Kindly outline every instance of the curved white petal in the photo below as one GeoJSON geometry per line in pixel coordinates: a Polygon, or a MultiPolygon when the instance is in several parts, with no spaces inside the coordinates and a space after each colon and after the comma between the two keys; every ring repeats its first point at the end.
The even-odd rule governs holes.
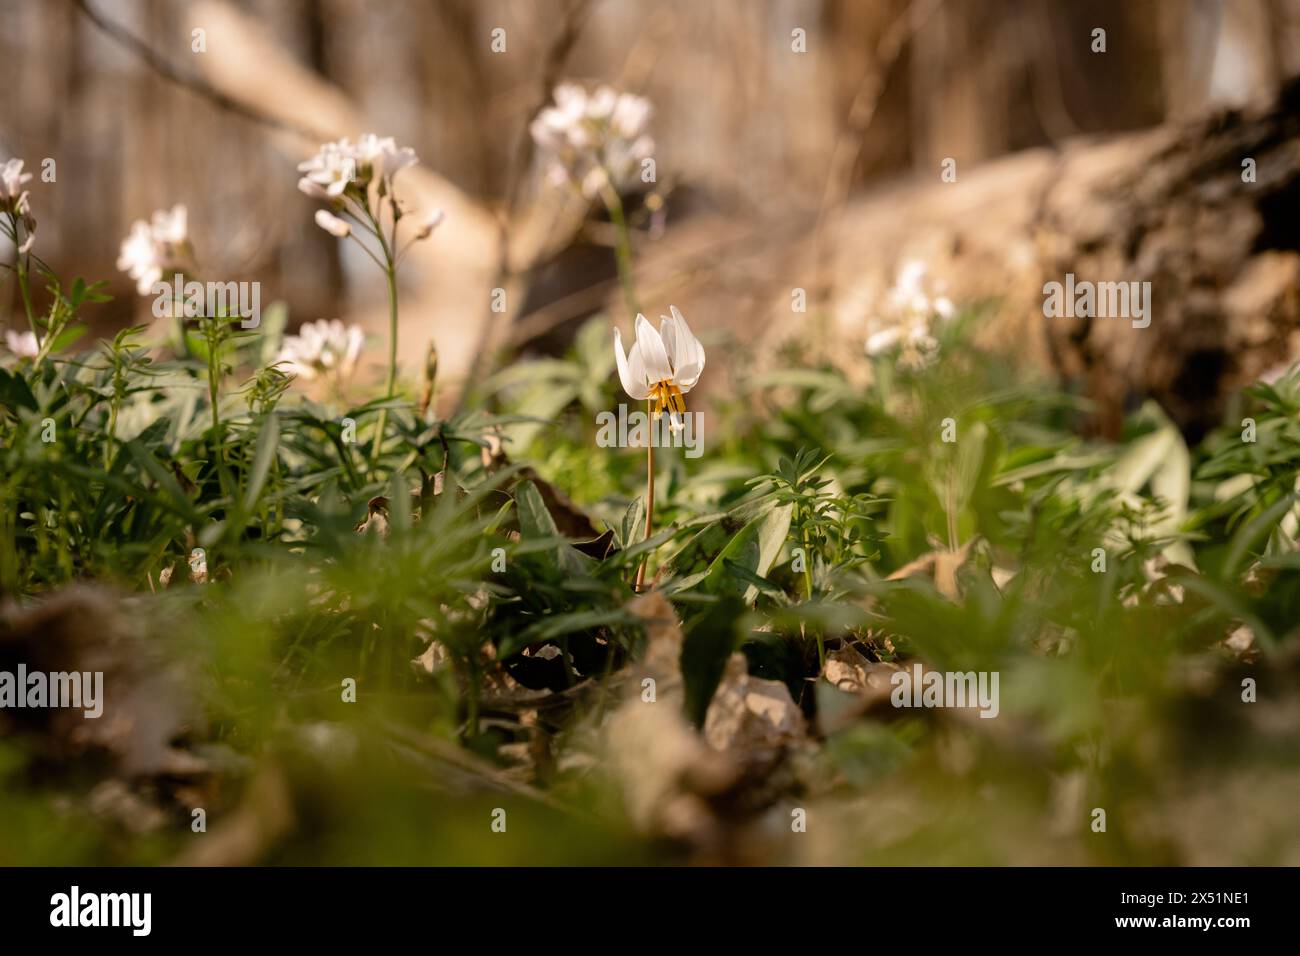
{"type": "Polygon", "coordinates": [[[685,391],[696,384],[705,366],[705,353],[702,345],[691,331],[682,313],[674,306],[670,306],[676,341],[673,351],[675,358],[675,382],[685,391]]]}
{"type": "MultiPolygon", "coordinates": [[[[650,390],[644,380],[644,376],[634,376],[630,361],[625,353],[619,330],[615,328],[614,332],[615,340],[615,354],[619,377],[622,386],[629,396],[637,400],[643,400],[647,398],[650,390]]],[[[633,345],[633,358],[639,362],[636,345],[633,345]]]]}
{"type": "Polygon", "coordinates": [[[672,368],[663,341],[659,334],[643,315],[638,314],[635,324],[637,343],[640,347],[641,356],[645,364],[645,369],[648,381],[652,383],[672,379],[672,368]]]}
{"type": "Polygon", "coordinates": [[[675,353],[677,340],[677,332],[674,320],[668,317],[661,316],[660,335],[671,367],[676,371],[678,364],[675,353]]]}
{"type": "Polygon", "coordinates": [[[702,368],[699,364],[691,363],[677,369],[674,382],[684,394],[690,391],[699,380],[702,368]]]}
{"type": "Polygon", "coordinates": [[[865,350],[868,356],[875,356],[895,346],[901,338],[901,327],[893,326],[873,333],[866,339],[865,350]]]}
{"type": "Polygon", "coordinates": [[[635,342],[627,355],[630,367],[632,380],[637,383],[644,383],[648,398],[651,382],[647,374],[640,344],[635,342]]]}

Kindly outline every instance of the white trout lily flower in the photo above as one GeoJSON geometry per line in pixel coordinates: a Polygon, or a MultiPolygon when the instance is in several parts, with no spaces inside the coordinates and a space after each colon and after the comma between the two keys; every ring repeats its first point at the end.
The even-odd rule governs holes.
{"type": "Polygon", "coordinates": [[[666,411],[670,413],[670,426],[676,431],[683,427],[679,418],[687,411],[683,396],[696,385],[705,366],[705,353],[701,344],[692,333],[682,313],[674,306],[670,306],[671,316],[661,316],[661,326],[657,332],[644,315],[638,314],[635,324],[635,341],[630,351],[625,353],[619,330],[615,329],[615,355],[621,384],[631,399],[653,401],[653,417],[657,419],[666,411]]]}
{"type": "Polygon", "coordinates": [[[285,370],[307,380],[332,375],[341,380],[351,377],[364,343],[364,335],[359,327],[346,325],[338,319],[322,320],[303,324],[296,335],[286,336],[276,363],[285,365],[285,370]]]}

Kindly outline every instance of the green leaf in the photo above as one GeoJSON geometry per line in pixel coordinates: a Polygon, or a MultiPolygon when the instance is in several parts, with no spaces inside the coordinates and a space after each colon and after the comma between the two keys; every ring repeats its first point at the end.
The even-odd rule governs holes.
{"type": "Polygon", "coordinates": [[[520,481],[514,491],[522,538],[535,538],[560,539],[563,543],[556,546],[556,556],[566,570],[576,573],[587,573],[592,559],[573,548],[561,534],[540,493],[532,481],[520,481]]]}
{"type": "Polygon", "coordinates": [[[68,347],[84,336],[89,330],[88,326],[81,324],[75,324],[69,326],[62,331],[49,346],[47,354],[56,354],[68,347]]]}
{"type": "Polygon", "coordinates": [[[176,480],[140,442],[139,438],[126,443],[126,447],[135,460],[173,500],[173,509],[188,520],[195,520],[194,504],[186,495],[176,480]]]}
{"type": "Polygon", "coordinates": [[[24,378],[5,369],[0,369],[0,402],[13,407],[24,407],[34,411],[38,408],[37,402],[24,378]]]}
{"type": "Polygon", "coordinates": [[[727,660],[738,645],[738,623],[745,611],[745,605],[736,596],[727,596],[713,603],[686,626],[681,655],[681,665],[684,685],[686,717],[697,727],[703,726],[709,705],[725,671],[727,660]]]}
{"type": "Polygon", "coordinates": [[[267,417],[259,434],[254,458],[245,492],[243,509],[246,514],[251,514],[255,511],[258,499],[270,468],[277,454],[280,432],[278,416],[273,413],[267,417]]]}
{"type": "Polygon", "coordinates": [[[754,586],[758,592],[777,599],[782,599],[786,596],[783,591],[764,578],[759,576],[749,569],[729,559],[724,559],[724,566],[727,572],[745,584],[754,586]]]}
{"type": "Polygon", "coordinates": [[[256,331],[260,338],[259,350],[259,364],[265,366],[273,364],[280,351],[287,322],[287,309],[284,303],[279,301],[269,304],[267,308],[262,310],[260,326],[256,331]]]}
{"type": "Polygon", "coordinates": [[[621,549],[626,549],[644,537],[645,510],[645,502],[643,497],[638,496],[629,505],[622,519],[619,531],[619,544],[621,549]]]}
{"type": "Polygon", "coordinates": [[[1137,494],[1165,463],[1171,454],[1176,454],[1175,446],[1181,444],[1181,437],[1176,427],[1152,404],[1144,410],[1158,417],[1159,424],[1156,429],[1132,442],[1110,470],[1107,483],[1122,493],[1137,494]]]}
{"type": "Polygon", "coordinates": [[[532,481],[520,481],[514,490],[519,518],[521,537],[558,537],[559,533],[557,525],[545,505],[540,493],[532,481]]]}
{"type": "Polygon", "coordinates": [[[1228,590],[1205,578],[1193,575],[1179,577],[1179,584],[1204,598],[1228,618],[1239,620],[1253,631],[1261,646],[1269,654],[1277,649],[1277,641],[1269,627],[1250,607],[1246,602],[1228,590]]]}
{"type": "Polygon", "coordinates": [[[1249,550],[1255,543],[1269,534],[1295,502],[1297,497],[1295,494],[1288,494],[1277,500],[1260,514],[1244,525],[1233,536],[1222,569],[1222,578],[1226,581],[1231,580],[1244,560],[1249,550]]]}
{"type": "MultiPolygon", "coordinates": [[[[727,561],[732,562],[759,577],[765,577],[779,554],[788,536],[793,510],[793,504],[785,504],[770,509],[753,518],[729,541],[709,567],[706,589],[716,592],[727,589],[727,585],[737,580],[736,575],[727,570],[727,561]]],[[[758,593],[758,588],[752,584],[746,584],[743,593],[743,600],[746,605],[752,604],[758,593]]]]}
{"type": "Polygon", "coordinates": [[[979,479],[985,460],[985,448],[989,433],[987,425],[982,422],[975,422],[960,439],[957,445],[955,471],[953,478],[953,508],[959,514],[973,498],[978,489],[979,479]]]}

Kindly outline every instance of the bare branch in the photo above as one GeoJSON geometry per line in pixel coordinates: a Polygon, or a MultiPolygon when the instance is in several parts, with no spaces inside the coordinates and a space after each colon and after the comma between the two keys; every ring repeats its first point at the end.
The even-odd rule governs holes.
{"type": "Polygon", "coordinates": [[[251,108],[229,97],[200,78],[183,73],[133,32],[94,9],[87,0],[71,0],[72,4],[98,29],[115,42],[129,51],[149,69],[167,81],[207,100],[220,109],[264,126],[294,133],[318,142],[332,138],[306,125],[286,122],[251,108]]]}

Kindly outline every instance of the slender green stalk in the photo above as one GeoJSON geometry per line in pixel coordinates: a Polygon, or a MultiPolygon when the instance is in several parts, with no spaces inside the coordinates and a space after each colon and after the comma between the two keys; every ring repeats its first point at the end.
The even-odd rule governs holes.
{"type": "MultiPolygon", "coordinates": [[[[812,601],[814,588],[812,568],[812,552],[806,525],[801,527],[801,540],[804,552],[804,575],[808,602],[812,601]]],[[[820,667],[824,670],[826,661],[824,638],[820,628],[817,628],[816,636],[820,667]]]]}
{"type": "Polygon", "coordinates": [[[116,426],[118,411],[118,402],[116,393],[110,403],[110,410],[108,426],[108,434],[104,449],[104,466],[106,471],[110,470],[113,449],[116,443],[116,426]]]}
{"type": "Polygon", "coordinates": [[[811,549],[806,526],[801,530],[802,545],[805,553],[804,572],[807,598],[810,602],[813,597],[813,587],[814,589],[811,561],[811,549]]]}
{"type": "MultiPolygon", "coordinates": [[[[618,272],[626,306],[630,317],[634,318],[641,312],[635,287],[630,235],[622,202],[617,192],[607,181],[602,196],[615,229],[615,253],[618,272]]],[[[647,444],[646,512],[645,539],[652,536],[654,503],[654,446],[652,437],[647,444]]],[[[642,591],[649,558],[648,553],[639,566],[634,587],[637,592],[642,591]]],[[[653,422],[652,402],[647,401],[647,421],[653,422]]]]}
{"type": "Polygon", "coordinates": [[[633,275],[633,263],[630,236],[623,205],[617,191],[607,184],[601,193],[615,229],[615,250],[618,272],[625,300],[630,315],[633,319],[640,311],[633,275]]]}
{"type": "Polygon", "coordinates": [[[28,271],[21,255],[16,263],[17,280],[23,302],[26,315],[32,332],[40,338],[39,333],[35,319],[33,306],[28,285],[28,271]]]}
{"type": "Polygon", "coordinates": [[[220,443],[220,420],[218,398],[219,400],[219,373],[220,361],[219,354],[220,346],[218,342],[210,339],[208,350],[208,367],[209,393],[212,415],[213,429],[218,443],[220,443]]]}
{"type": "MultiPolygon", "coordinates": [[[[398,298],[395,265],[389,257],[386,273],[390,306],[390,344],[389,365],[385,393],[386,400],[391,400],[394,394],[396,382],[398,335],[398,298]]],[[[386,425],[387,407],[380,410],[372,451],[372,460],[377,462],[386,425]]],[[[385,255],[389,249],[385,243],[385,255]]]]}
{"type": "MultiPolygon", "coordinates": [[[[654,447],[653,440],[648,440],[647,445],[646,515],[645,528],[645,537],[647,541],[651,536],[653,524],[654,498],[654,447]]],[[[643,559],[638,569],[634,588],[637,593],[642,591],[649,558],[648,554],[643,559]]],[[[647,400],[647,421],[653,421],[651,410],[651,402],[647,400]]]]}
{"type": "MultiPolygon", "coordinates": [[[[16,258],[14,268],[24,307],[31,331],[40,338],[28,285],[28,267],[30,255],[18,254],[16,258]]],[[[15,245],[19,245],[19,235],[18,218],[16,213],[5,212],[5,223],[0,224],[0,229],[15,245]]]]}
{"type": "Polygon", "coordinates": [[[946,520],[949,550],[954,552],[958,551],[958,534],[956,504],[956,483],[957,479],[955,466],[950,467],[949,478],[947,485],[946,520]]]}
{"type": "MultiPolygon", "coordinates": [[[[381,225],[370,208],[368,201],[358,204],[365,214],[370,230],[378,242],[383,255],[382,265],[386,276],[390,310],[389,364],[385,394],[385,401],[392,400],[395,391],[398,347],[398,297],[396,279],[396,259],[393,245],[386,239],[381,225]]],[[[383,407],[380,411],[371,452],[372,462],[377,462],[381,451],[387,418],[387,409],[383,407]]],[[[394,221],[394,239],[396,230],[394,221]]]]}
{"type": "MultiPolygon", "coordinates": [[[[16,259],[15,265],[17,282],[30,328],[38,343],[38,351],[33,361],[33,368],[38,370],[45,355],[47,342],[42,342],[35,317],[35,313],[29,289],[29,274],[26,256],[20,255],[16,259]]],[[[15,224],[15,238],[17,233],[15,224]]]]}

